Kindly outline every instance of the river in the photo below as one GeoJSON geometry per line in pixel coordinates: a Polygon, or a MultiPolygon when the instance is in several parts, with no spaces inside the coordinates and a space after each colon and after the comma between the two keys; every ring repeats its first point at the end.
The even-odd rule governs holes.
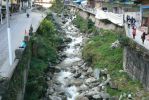
{"type": "Polygon", "coordinates": [[[62,54],[66,56],[66,58],[59,64],[55,66],[50,67],[56,69],[54,70],[55,71],[51,70],[48,73],[49,75],[47,83],[48,83],[48,87],[46,95],[47,95],[48,99],[49,100],[95,100],[101,97],[102,94],[107,97],[109,97],[109,95],[105,93],[101,92],[102,88],[99,81],[99,76],[100,72],[99,69],[97,69],[93,70],[92,68],[87,66],[87,64],[83,61],[82,56],[82,49],[89,35],[84,34],[86,33],[82,33],[72,24],[72,20],[76,17],[75,16],[71,17],[67,17],[65,18],[66,22],[66,23],[61,26],[64,32],[65,32],[66,38],[70,39],[72,41],[68,43],[66,48],[63,50],[62,54]]]}

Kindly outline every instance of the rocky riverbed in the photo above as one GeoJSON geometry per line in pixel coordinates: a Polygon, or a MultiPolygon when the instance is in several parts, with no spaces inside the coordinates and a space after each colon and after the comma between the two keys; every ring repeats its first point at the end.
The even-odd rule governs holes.
{"type": "Polygon", "coordinates": [[[66,17],[59,17],[62,23],[63,23],[61,27],[66,34],[66,38],[65,43],[66,41],[67,45],[63,51],[61,53],[65,58],[59,65],[53,66],[49,65],[49,71],[47,74],[47,80],[48,88],[46,94],[47,99],[50,100],[92,100],[107,99],[111,98],[109,94],[105,92],[105,88],[104,85],[106,85],[110,80],[110,75],[107,74],[107,69],[99,71],[99,69],[94,69],[88,66],[87,65],[83,60],[81,55],[81,51],[86,40],[86,39],[90,36],[80,32],[72,23],[72,20],[76,17],[71,15],[70,15],[66,17]],[[100,81],[100,75],[102,75],[104,80],[105,81],[100,81]]]}
{"type": "Polygon", "coordinates": [[[107,86],[108,86],[113,89],[117,90],[118,88],[116,84],[112,82],[110,75],[107,69],[94,69],[87,64],[82,58],[82,52],[81,52],[86,41],[92,34],[88,35],[90,34],[81,33],[75,26],[72,22],[76,15],[72,14],[64,15],[62,14],[58,15],[55,13],[53,13],[54,18],[59,25],[61,30],[59,30],[64,32],[66,36],[66,39],[64,39],[65,44],[60,47],[61,52],[60,53],[60,54],[62,58],[60,63],[53,67],[50,63],[49,66],[49,70],[47,74],[47,82],[48,86],[46,94],[46,100],[120,100],[124,97],[128,99],[132,99],[132,95],[130,94],[123,94],[119,97],[120,96],[111,97],[107,92],[107,86]]]}

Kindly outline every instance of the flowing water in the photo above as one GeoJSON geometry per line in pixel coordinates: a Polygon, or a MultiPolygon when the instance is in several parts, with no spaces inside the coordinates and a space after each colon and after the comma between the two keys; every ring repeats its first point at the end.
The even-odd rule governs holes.
{"type": "Polygon", "coordinates": [[[76,27],[75,28],[71,22],[73,20],[68,19],[67,23],[65,24],[64,24],[63,28],[66,34],[67,39],[68,38],[71,38],[72,41],[70,42],[63,52],[67,57],[58,65],[56,65],[60,68],[63,68],[63,70],[57,74],[57,80],[61,83],[61,87],[60,88],[65,91],[65,95],[67,96],[67,100],[75,100],[75,98],[79,93],[77,91],[77,87],[75,85],[69,86],[67,86],[68,81],[69,81],[73,80],[73,76],[74,74],[70,71],[72,67],[75,63],[80,62],[82,60],[81,55],[81,49],[83,38],[82,34],[80,33],[76,27]]]}
{"type": "Polygon", "coordinates": [[[59,64],[53,67],[50,68],[54,68],[60,70],[55,72],[52,71],[52,70],[47,74],[49,78],[48,79],[47,83],[48,85],[46,96],[47,97],[51,100],[96,100],[98,97],[98,100],[101,96],[101,95],[108,98],[109,96],[106,92],[103,93],[104,89],[103,91],[104,88],[101,89],[102,85],[99,81],[100,75],[100,70],[98,69],[93,70],[92,68],[86,65],[82,58],[82,54],[81,52],[84,44],[87,39],[90,35],[80,33],[80,31],[72,24],[72,20],[68,19],[67,18],[67,22],[61,26],[63,30],[65,33],[67,39],[72,40],[71,42],[67,43],[67,47],[63,50],[62,55],[66,55],[66,58],[59,64]]]}
{"type": "MultiPolygon", "coordinates": [[[[70,66],[73,66],[73,62],[74,63],[81,60],[81,51],[82,39],[82,35],[77,31],[78,32],[74,32],[74,30],[78,30],[71,24],[72,23],[68,21],[66,24],[68,24],[68,28],[65,29],[65,30],[67,37],[72,39],[72,42],[68,44],[68,46],[64,52],[66,54],[67,58],[62,62],[61,61],[60,67],[67,67],[68,69],[72,67],[70,66]]],[[[72,85],[74,86],[67,87],[66,84],[67,86],[67,81],[65,80],[71,80],[73,75],[69,70],[67,71],[61,71],[59,74],[58,79],[62,84],[61,88],[65,88],[65,92],[67,96],[67,100],[75,100],[75,97],[78,95],[76,86],[72,85]]]]}

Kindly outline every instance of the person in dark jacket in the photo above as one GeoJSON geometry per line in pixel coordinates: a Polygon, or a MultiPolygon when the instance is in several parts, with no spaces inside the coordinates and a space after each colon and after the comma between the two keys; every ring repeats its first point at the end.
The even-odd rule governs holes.
{"type": "Polygon", "coordinates": [[[132,30],[133,39],[135,39],[136,33],[136,29],[133,25],[132,30]]]}
{"type": "Polygon", "coordinates": [[[29,13],[26,14],[27,18],[29,18],[29,13]]]}
{"type": "Polygon", "coordinates": [[[141,37],[143,45],[144,44],[145,38],[147,34],[144,32],[143,33],[141,37]]]}

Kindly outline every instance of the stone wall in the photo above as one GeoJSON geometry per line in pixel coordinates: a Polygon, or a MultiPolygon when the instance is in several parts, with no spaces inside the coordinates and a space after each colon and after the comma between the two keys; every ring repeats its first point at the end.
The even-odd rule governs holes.
{"type": "Polygon", "coordinates": [[[143,85],[146,90],[149,90],[149,62],[148,55],[144,52],[147,50],[142,51],[142,52],[130,47],[125,47],[124,52],[124,61],[123,65],[124,64],[123,66],[125,71],[127,71],[128,74],[134,79],[136,79],[140,81],[143,85]]]}
{"type": "Polygon", "coordinates": [[[31,54],[30,53],[30,47],[28,46],[25,48],[20,48],[16,49],[15,53],[16,57],[15,63],[12,65],[15,66],[15,70],[14,70],[12,75],[10,79],[6,80],[2,80],[4,81],[3,85],[4,84],[3,86],[1,81],[0,84],[1,84],[0,87],[0,95],[2,96],[2,100],[22,100],[24,99],[25,89],[26,84],[27,80],[28,72],[30,65],[31,54]]]}
{"type": "Polygon", "coordinates": [[[68,6],[70,10],[71,11],[76,13],[85,19],[89,19],[88,18],[92,20],[94,23],[95,21],[95,26],[99,28],[111,30],[118,30],[119,31],[124,30],[124,28],[114,24],[112,22],[106,23],[102,21],[98,20],[100,19],[95,18],[95,14],[92,13],[82,9],[76,7],[71,5],[68,6]]]}
{"type": "Polygon", "coordinates": [[[96,20],[95,15],[91,14],[89,15],[89,19],[90,19],[94,22],[96,22],[97,18],[96,20]]]}
{"type": "Polygon", "coordinates": [[[89,15],[90,14],[81,10],[79,10],[78,12],[78,16],[79,15],[85,19],[88,19],[89,15]]]}

